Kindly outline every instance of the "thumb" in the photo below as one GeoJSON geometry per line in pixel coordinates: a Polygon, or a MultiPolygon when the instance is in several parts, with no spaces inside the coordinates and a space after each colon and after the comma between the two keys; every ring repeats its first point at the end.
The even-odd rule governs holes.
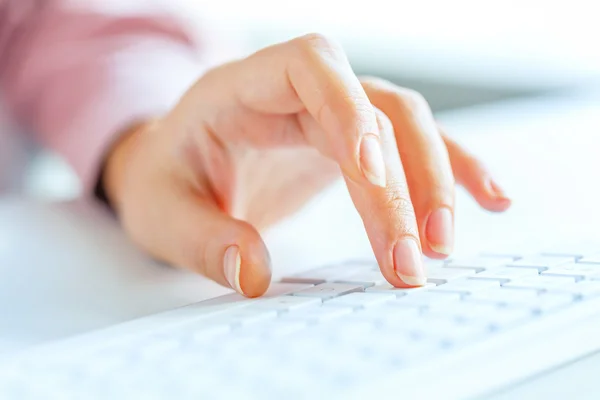
{"type": "Polygon", "coordinates": [[[104,181],[107,192],[125,228],[133,240],[153,256],[170,264],[185,267],[201,274],[248,297],[256,297],[266,293],[271,277],[270,257],[263,241],[256,229],[250,224],[233,218],[218,207],[208,188],[202,193],[202,185],[190,183],[187,173],[183,179],[179,173],[174,173],[171,157],[165,157],[165,149],[171,147],[164,141],[173,139],[171,135],[164,135],[158,124],[152,124],[143,129],[137,128],[117,145],[108,158],[104,181]]]}
{"type": "MultiPolygon", "coordinates": [[[[183,247],[189,249],[182,260],[183,265],[199,272],[222,285],[228,286],[247,297],[255,297],[263,295],[268,288],[271,278],[270,256],[260,235],[254,227],[243,221],[237,220],[226,214],[212,204],[203,201],[197,202],[189,199],[190,204],[186,207],[176,208],[181,215],[180,223],[190,225],[182,229],[183,235],[179,240],[183,247]],[[187,212],[181,212],[187,208],[187,212]]],[[[175,242],[172,246],[179,246],[175,242]]],[[[172,251],[177,252],[176,248],[172,251]]]]}
{"type": "Polygon", "coordinates": [[[271,277],[270,257],[261,236],[253,226],[243,221],[236,220],[219,209],[214,203],[187,190],[183,193],[174,189],[160,202],[164,206],[154,208],[152,213],[145,215],[143,224],[127,223],[134,231],[136,227],[146,226],[131,233],[134,238],[153,255],[169,263],[195,271],[224,286],[230,287],[246,297],[258,297],[265,293],[270,283],[271,277]]]}

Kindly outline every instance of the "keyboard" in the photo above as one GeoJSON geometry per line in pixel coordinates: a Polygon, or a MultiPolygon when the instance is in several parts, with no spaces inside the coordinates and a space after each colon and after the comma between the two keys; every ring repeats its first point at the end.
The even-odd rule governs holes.
{"type": "Polygon", "coordinates": [[[466,259],[426,260],[428,283],[422,288],[394,289],[383,278],[376,263],[370,260],[356,260],[315,269],[285,278],[272,286],[267,297],[249,300],[233,294],[143,318],[100,331],[18,353],[0,362],[0,398],[8,400],[49,398],[72,399],[217,399],[231,398],[290,399],[351,397],[354,390],[393,374],[437,363],[447,355],[463,352],[476,345],[507,335],[580,308],[600,297],[600,251],[554,251],[530,255],[506,254],[485,254],[466,259]]]}

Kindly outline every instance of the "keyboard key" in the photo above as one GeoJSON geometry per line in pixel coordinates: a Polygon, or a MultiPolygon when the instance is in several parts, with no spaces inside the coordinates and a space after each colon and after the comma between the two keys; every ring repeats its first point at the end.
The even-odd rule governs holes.
{"type": "Polygon", "coordinates": [[[396,299],[395,295],[388,293],[370,293],[357,292],[335,298],[324,303],[327,306],[343,306],[357,308],[364,308],[377,306],[396,299]]]}
{"type": "Polygon", "coordinates": [[[229,312],[235,309],[240,309],[245,308],[251,305],[257,300],[245,298],[237,294],[232,294],[230,295],[221,296],[207,302],[201,302],[162,313],[155,316],[145,317],[148,318],[158,318],[163,319],[166,324],[176,321],[180,321],[184,318],[188,317],[192,320],[212,317],[229,312]]]}
{"type": "Polygon", "coordinates": [[[353,309],[350,307],[333,307],[320,306],[322,307],[309,308],[293,313],[285,314],[280,317],[279,321],[294,320],[306,321],[312,323],[318,323],[340,318],[352,313],[353,309]]]}
{"type": "Polygon", "coordinates": [[[379,270],[367,270],[354,273],[338,280],[335,282],[342,283],[347,283],[360,285],[364,287],[368,287],[376,285],[380,285],[387,282],[379,270]]]}
{"type": "MultiPolygon", "coordinates": [[[[376,323],[376,318],[370,311],[374,309],[363,309],[350,314],[345,315],[344,318],[336,320],[334,324],[324,324],[312,328],[311,334],[321,335],[329,340],[342,341],[346,341],[346,343],[355,343],[366,335],[370,335],[380,328],[376,323]]],[[[419,316],[416,312],[410,316],[412,317],[419,316]]]]}
{"type": "Polygon", "coordinates": [[[500,287],[500,282],[495,280],[474,279],[462,278],[457,279],[449,282],[435,287],[430,289],[432,291],[455,292],[466,294],[478,291],[491,289],[500,287]]]}
{"type": "Polygon", "coordinates": [[[571,263],[575,261],[575,257],[545,256],[535,256],[531,257],[525,257],[508,265],[512,267],[527,268],[533,268],[540,272],[558,266],[562,264],[571,263]]]}
{"type": "Polygon", "coordinates": [[[431,268],[435,268],[442,267],[447,264],[450,260],[448,259],[441,260],[437,259],[432,259],[424,257],[423,260],[423,265],[424,263],[426,269],[431,268]]]}
{"type": "Polygon", "coordinates": [[[541,275],[546,276],[568,276],[582,279],[583,278],[593,278],[600,275],[600,265],[590,264],[571,263],[555,267],[541,273],[541,275]]]}
{"type": "Polygon", "coordinates": [[[482,257],[489,258],[500,258],[509,259],[512,261],[519,260],[517,259],[523,258],[523,254],[513,253],[493,252],[485,251],[487,252],[483,252],[479,255],[482,257]]]}
{"type": "Polygon", "coordinates": [[[598,254],[597,254],[581,258],[576,261],[579,263],[585,263],[596,264],[600,264],[600,253],[598,254]]]}
{"type": "Polygon", "coordinates": [[[571,303],[574,301],[574,297],[568,294],[548,293],[538,294],[535,290],[503,288],[491,291],[478,293],[465,298],[466,301],[483,302],[488,302],[500,305],[505,305],[520,306],[535,310],[542,312],[547,312],[571,303]]]}
{"type": "Polygon", "coordinates": [[[420,287],[404,288],[396,288],[392,286],[392,285],[388,283],[383,283],[385,284],[378,285],[371,287],[365,289],[365,292],[370,293],[391,293],[398,297],[414,293],[420,291],[424,289],[431,288],[437,286],[433,283],[428,283],[424,286],[420,287]]]}
{"type": "Polygon", "coordinates": [[[539,275],[536,269],[524,268],[502,267],[497,267],[476,274],[470,277],[470,279],[493,279],[498,280],[504,282],[528,276],[535,276],[539,275]]]}
{"type": "Polygon", "coordinates": [[[575,301],[574,296],[569,294],[553,293],[542,293],[538,298],[526,304],[528,306],[534,309],[543,313],[550,312],[563,307],[570,305],[575,301]]]}
{"type": "Polygon", "coordinates": [[[418,340],[413,339],[408,332],[401,336],[395,330],[384,335],[378,337],[372,342],[368,344],[362,343],[357,345],[357,350],[362,354],[370,355],[369,358],[374,360],[373,365],[382,365],[389,369],[395,369],[409,366],[411,363],[421,361],[426,357],[437,351],[444,351],[437,340],[429,340],[425,337],[418,340]]]}
{"type": "Polygon", "coordinates": [[[544,290],[551,290],[577,282],[574,277],[567,277],[547,275],[547,277],[544,272],[542,275],[530,276],[510,281],[504,284],[503,287],[516,288],[526,288],[544,290]]]}
{"type": "Polygon", "coordinates": [[[462,259],[454,260],[446,265],[449,267],[458,268],[471,268],[480,271],[494,267],[498,267],[508,265],[506,264],[512,263],[514,259],[511,257],[477,257],[479,258],[462,259]]]}
{"type": "Polygon", "coordinates": [[[426,270],[427,280],[428,282],[438,284],[445,283],[452,280],[467,276],[472,275],[476,273],[476,269],[458,268],[448,268],[450,267],[441,267],[429,268],[426,270]]]}
{"type": "Polygon", "coordinates": [[[426,338],[439,340],[445,345],[457,345],[471,341],[486,334],[490,331],[487,326],[475,321],[467,323],[462,323],[448,316],[424,316],[420,318],[407,321],[406,328],[410,334],[418,338],[426,338]]]}
{"type": "Polygon", "coordinates": [[[399,298],[393,302],[389,303],[390,306],[398,305],[403,306],[411,305],[421,307],[430,307],[440,303],[444,303],[452,301],[457,301],[461,299],[461,294],[457,293],[447,292],[431,291],[427,290],[412,294],[408,296],[404,296],[399,298]]]}
{"type": "Polygon", "coordinates": [[[244,326],[266,321],[277,317],[277,311],[270,309],[263,309],[243,308],[200,321],[207,326],[214,325],[226,324],[228,323],[232,325],[242,325],[244,326]]]}
{"type": "Polygon", "coordinates": [[[350,264],[348,265],[340,264],[330,266],[322,267],[314,269],[294,275],[282,278],[281,282],[288,283],[300,283],[319,284],[327,282],[332,282],[343,278],[354,273],[369,270],[368,265],[356,264],[350,264]]]}
{"type": "Polygon", "coordinates": [[[275,310],[279,312],[289,312],[298,310],[307,307],[312,307],[321,305],[322,302],[320,298],[293,296],[280,296],[274,298],[266,299],[253,304],[248,308],[255,308],[275,310]]]}
{"type": "Polygon", "coordinates": [[[213,320],[217,317],[228,314],[237,309],[246,309],[256,304],[278,296],[284,295],[294,291],[298,291],[315,286],[311,284],[301,284],[283,283],[277,282],[270,286],[264,297],[259,299],[250,299],[238,294],[229,294],[175,309],[158,314],[153,315],[143,318],[154,326],[160,325],[165,326],[175,323],[180,323],[186,319],[190,322],[209,319],[213,320]]]}
{"type": "Polygon", "coordinates": [[[268,289],[263,297],[256,299],[250,299],[237,293],[233,293],[197,303],[171,311],[162,314],[170,314],[176,311],[192,311],[196,316],[200,314],[213,314],[222,310],[229,311],[234,308],[246,307],[256,302],[260,302],[266,299],[285,295],[314,286],[313,284],[299,283],[290,283],[274,282],[268,289]]]}
{"type": "Polygon", "coordinates": [[[499,309],[495,310],[493,315],[481,316],[480,321],[487,323],[490,327],[490,328],[495,330],[506,329],[530,321],[532,318],[532,309],[524,307],[500,307],[499,309]]]}
{"type": "Polygon", "coordinates": [[[353,292],[363,291],[363,287],[358,285],[351,284],[333,283],[326,283],[324,284],[320,284],[315,286],[298,292],[292,293],[293,296],[314,297],[319,298],[323,300],[327,300],[346,294],[353,292]]]}
{"type": "Polygon", "coordinates": [[[523,304],[529,302],[533,299],[537,299],[538,295],[537,291],[524,289],[512,289],[504,287],[481,292],[477,292],[464,298],[466,301],[485,302],[501,305],[523,304]]]}
{"type": "Polygon", "coordinates": [[[378,307],[367,308],[363,310],[359,310],[349,316],[345,317],[345,321],[352,321],[355,323],[359,323],[368,322],[377,326],[400,326],[408,320],[418,317],[420,314],[420,307],[409,304],[399,304],[395,302],[387,302],[378,307]]]}
{"type": "Polygon", "coordinates": [[[549,256],[567,256],[571,257],[580,258],[596,254],[600,254],[600,248],[597,244],[585,243],[583,244],[571,245],[571,244],[556,246],[556,248],[549,249],[543,252],[542,251],[542,255],[549,256]]]}
{"type": "Polygon", "coordinates": [[[474,321],[478,321],[485,324],[492,329],[504,329],[524,322],[530,320],[533,316],[533,309],[521,307],[501,307],[495,304],[487,303],[481,303],[465,301],[450,303],[436,307],[428,311],[428,313],[451,316],[457,320],[469,322],[474,321]]]}
{"type": "Polygon", "coordinates": [[[587,298],[594,297],[600,295],[600,281],[596,280],[584,280],[573,284],[562,286],[556,289],[557,292],[562,292],[569,293],[578,297],[587,298]]]}
{"type": "MultiPolygon", "coordinates": [[[[318,379],[313,369],[305,367],[303,361],[309,362],[314,353],[308,354],[302,354],[301,357],[296,357],[291,365],[287,365],[283,368],[266,368],[261,370],[251,369],[257,371],[252,381],[253,393],[257,393],[257,397],[263,399],[271,398],[276,399],[283,399],[298,400],[305,396],[298,396],[298,393],[308,393],[303,382],[309,382],[318,379]],[[263,392],[256,390],[257,385],[263,392]],[[265,374],[264,371],[270,371],[265,374]]],[[[249,397],[248,392],[235,396],[222,395],[219,389],[212,398],[227,399],[244,399],[249,397]]],[[[203,394],[197,398],[211,398],[203,394]]],[[[298,353],[293,354],[298,354],[301,349],[298,349],[298,353]]]]}
{"type": "MultiPolygon", "coordinates": [[[[260,301],[267,298],[272,298],[285,295],[308,288],[314,286],[313,284],[309,283],[290,283],[276,282],[269,286],[267,291],[264,296],[259,299],[254,299],[252,300],[260,301]]],[[[238,293],[236,296],[240,296],[238,293]]]]}
{"type": "Polygon", "coordinates": [[[248,332],[249,334],[266,338],[276,338],[289,335],[305,329],[307,328],[307,321],[298,319],[296,320],[283,320],[279,318],[270,321],[263,325],[257,326],[256,330],[248,332]]]}

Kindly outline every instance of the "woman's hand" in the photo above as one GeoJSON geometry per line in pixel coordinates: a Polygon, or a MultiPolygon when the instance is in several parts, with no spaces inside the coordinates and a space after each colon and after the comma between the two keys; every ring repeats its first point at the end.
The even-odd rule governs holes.
{"type": "Polygon", "coordinates": [[[105,189],[133,240],[157,258],[194,270],[249,297],[260,296],[269,286],[271,273],[269,255],[258,231],[292,213],[341,174],[364,224],[383,275],[393,285],[399,287],[422,285],[426,280],[420,253],[437,258],[446,257],[453,249],[454,179],[467,189],[483,207],[495,211],[506,210],[510,203],[479,162],[440,131],[423,96],[382,80],[356,78],[341,47],[323,36],[312,34],[264,49],[245,59],[227,64],[208,72],[188,92],[167,116],[135,130],[118,144],[109,157],[105,173],[105,189]]]}

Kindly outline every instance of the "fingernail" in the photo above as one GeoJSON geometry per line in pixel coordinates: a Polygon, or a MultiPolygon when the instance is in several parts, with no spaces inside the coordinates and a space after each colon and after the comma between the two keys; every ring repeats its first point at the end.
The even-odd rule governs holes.
{"type": "Polygon", "coordinates": [[[377,136],[369,134],[362,138],[362,141],[360,147],[360,166],[365,177],[373,184],[382,187],[386,187],[386,174],[385,165],[381,148],[380,142],[377,136]]]}
{"type": "Polygon", "coordinates": [[[236,290],[239,294],[244,294],[241,288],[240,283],[240,278],[241,260],[238,246],[233,245],[227,248],[224,255],[224,274],[227,281],[232,289],[236,290]]]}
{"type": "Polygon", "coordinates": [[[450,255],[453,249],[453,217],[450,209],[443,207],[431,213],[428,219],[425,232],[430,248],[438,254],[450,255]]]}
{"type": "Polygon", "coordinates": [[[422,286],[427,282],[423,271],[421,254],[418,244],[412,239],[402,239],[395,245],[394,252],[394,265],[396,273],[403,282],[411,286],[422,286]]]}
{"type": "Polygon", "coordinates": [[[506,201],[510,201],[510,199],[505,193],[501,187],[492,179],[491,178],[488,182],[489,189],[491,193],[495,196],[497,200],[506,201]]]}

